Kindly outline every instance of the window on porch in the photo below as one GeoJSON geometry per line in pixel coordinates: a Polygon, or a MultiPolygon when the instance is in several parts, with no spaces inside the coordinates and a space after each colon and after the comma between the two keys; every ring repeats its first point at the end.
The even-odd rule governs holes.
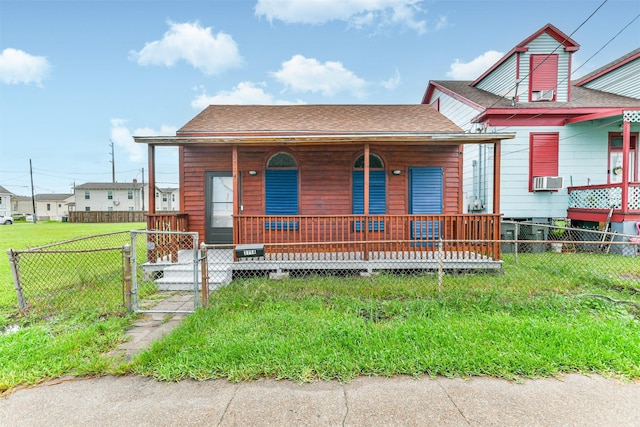
{"type": "MultiPolygon", "coordinates": [[[[381,158],[374,154],[370,154],[369,165],[370,163],[369,182],[369,214],[386,214],[386,172],[384,169],[384,164],[381,158]]],[[[364,154],[356,160],[354,165],[352,194],[353,200],[353,214],[364,214],[364,154]]]]}
{"type": "MultiPolygon", "coordinates": [[[[623,158],[623,140],[622,133],[609,133],[609,158],[608,181],[609,184],[620,183],[622,182],[623,158]]],[[[634,182],[638,182],[637,161],[637,134],[632,134],[630,142],[629,173],[629,181],[634,182]]]]}
{"type": "MultiPolygon", "coordinates": [[[[297,164],[294,157],[287,153],[281,152],[274,155],[268,160],[265,172],[265,215],[298,215],[298,173],[297,164]]],[[[296,224],[286,224],[276,221],[272,221],[265,224],[265,229],[270,230],[294,229],[298,228],[296,224]]]]}

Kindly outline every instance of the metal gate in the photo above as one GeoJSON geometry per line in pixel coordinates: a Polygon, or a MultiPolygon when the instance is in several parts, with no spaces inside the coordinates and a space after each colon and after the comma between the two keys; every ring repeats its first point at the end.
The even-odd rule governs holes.
{"type": "Polygon", "coordinates": [[[195,311],[199,305],[199,295],[202,285],[206,286],[206,280],[202,281],[200,252],[198,248],[198,233],[192,232],[173,232],[141,230],[131,232],[131,251],[130,255],[131,275],[131,288],[126,297],[130,302],[130,306],[135,312],[146,313],[190,313],[195,311]]]}

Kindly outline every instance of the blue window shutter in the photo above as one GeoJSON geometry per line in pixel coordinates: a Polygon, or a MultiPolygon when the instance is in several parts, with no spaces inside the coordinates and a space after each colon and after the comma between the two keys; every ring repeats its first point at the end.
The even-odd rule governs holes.
{"type": "Polygon", "coordinates": [[[287,170],[267,169],[265,172],[265,188],[266,192],[265,201],[265,215],[298,215],[298,170],[287,170]]]}
{"type": "Polygon", "coordinates": [[[443,209],[443,169],[440,167],[427,167],[423,168],[409,168],[410,178],[410,214],[441,214],[443,209]]]}
{"type": "MultiPolygon", "coordinates": [[[[386,214],[386,172],[381,170],[374,170],[369,172],[369,214],[386,214]]],[[[357,170],[353,172],[353,214],[364,214],[364,171],[357,170]]]]}

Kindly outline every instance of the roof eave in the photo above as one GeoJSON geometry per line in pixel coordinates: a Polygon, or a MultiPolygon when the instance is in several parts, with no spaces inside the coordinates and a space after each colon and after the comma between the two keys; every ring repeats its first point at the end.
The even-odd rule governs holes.
{"type": "Polygon", "coordinates": [[[371,143],[418,144],[430,143],[438,144],[494,143],[498,140],[515,138],[515,134],[511,133],[490,134],[444,133],[396,133],[374,134],[336,134],[280,135],[276,136],[250,135],[235,136],[231,135],[223,135],[159,137],[134,137],[134,141],[138,143],[145,143],[151,145],[164,145],[173,146],[203,144],[255,145],[280,144],[291,144],[295,145],[312,144],[346,144],[371,143]]]}

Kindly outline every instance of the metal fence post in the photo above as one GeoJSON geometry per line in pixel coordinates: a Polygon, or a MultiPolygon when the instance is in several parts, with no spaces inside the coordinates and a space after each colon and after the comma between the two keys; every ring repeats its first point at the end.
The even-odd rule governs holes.
{"type": "Polygon", "coordinates": [[[519,233],[519,223],[517,222],[515,223],[514,248],[514,260],[517,265],[518,263],[518,251],[519,249],[518,245],[519,233]]]}
{"type": "Polygon", "coordinates": [[[443,247],[443,241],[441,236],[438,243],[438,291],[440,296],[442,293],[443,280],[444,276],[443,263],[444,254],[443,247]]]}
{"type": "Polygon", "coordinates": [[[10,248],[7,252],[11,268],[14,281],[14,285],[16,292],[19,306],[21,310],[26,310],[26,303],[24,298],[23,291],[20,279],[18,264],[17,253],[10,248]]]}
{"type": "Polygon", "coordinates": [[[125,244],[123,248],[124,272],[124,281],[125,289],[124,293],[125,301],[125,306],[128,311],[132,311],[132,299],[131,266],[131,248],[129,244],[125,244]]]}
{"type": "Polygon", "coordinates": [[[202,307],[207,307],[208,303],[208,256],[206,244],[203,241],[200,246],[201,250],[201,291],[202,307]]]}

